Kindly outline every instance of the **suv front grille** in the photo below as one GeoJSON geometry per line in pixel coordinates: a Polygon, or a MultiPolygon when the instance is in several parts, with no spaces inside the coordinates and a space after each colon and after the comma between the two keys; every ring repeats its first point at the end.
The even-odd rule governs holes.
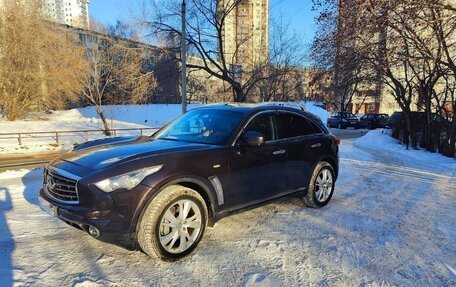
{"type": "Polygon", "coordinates": [[[44,176],[44,185],[45,189],[50,197],[59,202],[73,204],[75,204],[79,202],[77,190],[77,180],[72,178],[67,177],[61,174],[54,170],[46,169],[44,176]]]}

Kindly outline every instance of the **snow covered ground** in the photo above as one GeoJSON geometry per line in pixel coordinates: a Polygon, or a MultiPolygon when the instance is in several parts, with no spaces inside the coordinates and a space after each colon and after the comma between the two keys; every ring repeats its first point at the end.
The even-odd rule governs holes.
{"type": "Polygon", "coordinates": [[[0,175],[0,286],[16,285],[23,286],[279,286],[456,286],[456,232],[455,161],[438,155],[426,157],[416,156],[409,157],[398,145],[379,132],[371,132],[364,139],[342,141],[340,174],[333,199],[328,206],[318,210],[305,208],[299,199],[283,201],[225,218],[208,230],[196,252],[180,262],[166,263],[151,259],[139,251],[131,251],[99,242],[41,211],[37,205],[37,191],[41,182],[41,170],[7,172],[0,175]]]}
{"type": "MultiPolygon", "coordinates": [[[[52,114],[40,113],[32,113],[26,119],[13,122],[6,121],[0,117],[0,155],[23,154],[29,154],[67,150],[72,147],[75,143],[80,143],[85,141],[104,137],[104,133],[91,133],[87,134],[82,132],[69,134],[63,134],[59,135],[59,144],[56,143],[54,134],[39,135],[33,134],[23,135],[22,142],[19,146],[18,135],[1,135],[1,133],[13,133],[69,131],[92,130],[103,130],[103,125],[94,108],[90,107],[76,109],[61,111],[53,111],[52,114]]],[[[121,129],[130,128],[159,128],[175,118],[181,114],[181,105],[175,105],[154,104],[152,105],[126,105],[104,106],[104,111],[109,124],[111,128],[121,129]]],[[[322,118],[323,122],[326,122],[327,116],[327,112],[319,107],[314,106],[312,102],[301,103],[311,112],[322,118]]],[[[122,131],[116,136],[124,136],[139,135],[141,131],[122,131]]],[[[197,108],[202,105],[190,104],[187,109],[197,108]]],[[[153,131],[148,130],[144,134],[151,134],[153,131]]]]}

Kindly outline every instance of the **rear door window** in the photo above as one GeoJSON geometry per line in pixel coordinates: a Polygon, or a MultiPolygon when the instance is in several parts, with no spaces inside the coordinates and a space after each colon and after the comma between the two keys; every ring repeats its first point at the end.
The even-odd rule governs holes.
{"type": "Polygon", "coordinates": [[[276,118],[278,134],[279,139],[293,138],[294,137],[303,136],[322,132],[320,131],[316,131],[313,126],[311,122],[307,119],[301,116],[296,115],[292,114],[284,113],[282,114],[276,115],[276,118]]]}

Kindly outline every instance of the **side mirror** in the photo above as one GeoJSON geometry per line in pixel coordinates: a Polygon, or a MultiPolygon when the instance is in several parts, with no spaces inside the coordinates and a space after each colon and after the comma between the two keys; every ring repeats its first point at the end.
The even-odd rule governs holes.
{"type": "Polygon", "coordinates": [[[265,142],[265,137],[262,133],[254,131],[247,131],[243,136],[241,140],[241,144],[248,146],[260,146],[264,144],[265,142]]]}

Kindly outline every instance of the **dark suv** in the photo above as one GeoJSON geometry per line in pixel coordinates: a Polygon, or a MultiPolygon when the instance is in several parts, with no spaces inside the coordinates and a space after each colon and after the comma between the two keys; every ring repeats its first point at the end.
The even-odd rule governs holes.
{"type": "Polygon", "coordinates": [[[301,196],[307,206],[318,208],[327,204],[332,197],[338,172],[338,139],[333,136],[316,116],[301,110],[274,105],[220,104],[192,110],[167,125],[150,137],[126,138],[117,138],[88,142],[77,147],[73,151],[50,163],[44,171],[44,183],[40,191],[40,201],[42,208],[66,222],[87,232],[93,237],[104,241],[132,247],[140,246],[147,254],[166,260],[173,260],[189,254],[199,242],[207,225],[211,226],[222,217],[243,209],[260,205],[287,195],[301,196]]]}
{"type": "Polygon", "coordinates": [[[349,112],[331,112],[327,120],[327,126],[330,127],[334,127],[340,129],[345,129],[349,127],[358,128],[359,119],[353,114],[349,112]]]}
{"type": "Polygon", "coordinates": [[[374,129],[379,128],[385,128],[387,123],[389,119],[389,115],[385,114],[368,113],[361,117],[361,118],[359,122],[359,127],[362,128],[374,129]]]}

